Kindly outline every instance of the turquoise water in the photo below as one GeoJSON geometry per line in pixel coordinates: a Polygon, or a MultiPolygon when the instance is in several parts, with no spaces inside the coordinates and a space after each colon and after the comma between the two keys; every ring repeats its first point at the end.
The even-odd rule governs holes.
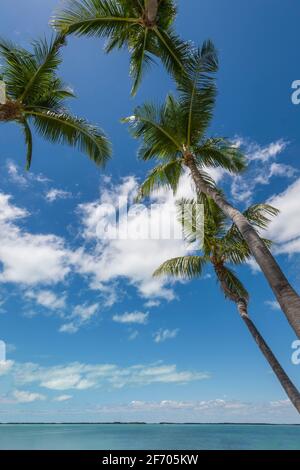
{"type": "Polygon", "coordinates": [[[236,450],[241,449],[264,450],[300,450],[300,426],[230,425],[170,425],[150,424],[146,425],[138,424],[123,425],[115,424],[99,424],[51,425],[27,424],[25,425],[0,425],[0,449],[36,450],[40,449],[61,450],[144,450],[153,449],[162,450],[166,449],[171,450],[191,449],[200,450],[236,450]]]}

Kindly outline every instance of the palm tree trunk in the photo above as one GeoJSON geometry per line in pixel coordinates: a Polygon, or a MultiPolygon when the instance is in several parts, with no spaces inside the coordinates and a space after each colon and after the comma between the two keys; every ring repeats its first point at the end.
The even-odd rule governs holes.
{"type": "Polygon", "coordinates": [[[147,20],[149,23],[150,24],[155,24],[156,19],[158,10],[158,0],[146,0],[146,14],[147,20]]]}
{"type": "Polygon", "coordinates": [[[243,320],[246,324],[252,336],[256,342],[264,356],[270,365],[272,369],[286,393],[292,403],[300,414],[300,394],[295,386],[281,366],[266,342],[265,341],[248,315],[247,308],[247,302],[241,300],[237,304],[239,312],[243,320]]]}
{"type": "Polygon", "coordinates": [[[208,185],[203,178],[199,170],[193,157],[190,156],[185,158],[185,164],[190,169],[192,177],[198,192],[202,192],[211,197],[217,205],[236,225],[248,245],[253,256],[264,274],[291,326],[300,339],[300,297],[290,284],[278,264],[265,244],[253,227],[241,212],[228,203],[218,191],[208,185]]]}

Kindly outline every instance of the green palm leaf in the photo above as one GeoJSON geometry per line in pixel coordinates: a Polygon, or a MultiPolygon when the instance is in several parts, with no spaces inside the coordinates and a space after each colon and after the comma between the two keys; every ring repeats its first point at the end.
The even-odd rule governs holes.
{"type": "Polygon", "coordinates": [[[177,160],[173,160],[165,164],[159,165],[155,168],[148,174],[145,180],[139,189],[139,193],[137,199],[139,201],[144,198],[149,196],[154,191],[162,187],[166,187],[172,189],[175,194],[179,183],[180,177],[183,173],[183,168],[181,162],[177,160]]]}
{"type": "Polygon", "coordinates": [[[61,61],[60,54],[60,49],[65,40],[63,35],[59,35],[48,44],[45,40],[35,41],[31,52],[4,40],[0,40],[0,54],[4,62],[1,75],[6,86],[6,94],[7,98],[6,111],[2,119],[6,121],[14,121],[22,126],[27,148],[26,167],[30,168],[32,157],[33,140],[29,124],[31,120],[39,133],[48,140],[59,143],[66,143],[84,152],[98,165],[104,165],[112,153],[110,145],[102,130],[89,124],[86,120],[72,116],[67,110],[65,104],[66,99],[74,96],[73,92],[69,89],[57,75],[57,69],[61,61]]]}
{"type": "Polygon", "coordinates": [[[239,299],[243,299],[248,300],[249,296],[248,292],[241,281],[237,277],[233,271],[227,267],[222,266],[221,273],[217,274],[217,277],[221,285],[223,292],[226,297],[230,298],[235,301],[239,299]]]}
{"type": "Polygon", "coordinates": [[[8,95],[10,99],[18,99],[22,94],[31,78],[36,70],[36,62],[32,54],[9,41],[0,38],[0,54],[5,63],[2,67],[2,72],[6,85],[8,95]]]}
{"type": "Polygon", "coordinates": [[[105,165],[111,152],[110,145],[103,132],[98,128],[87,123],[85,120],[74,117],[66,113],[56,113],[50,111],[46,112],[43,110],[33,108],[26,113],[27,116],[32,118],[37,131],[44,137],[52,142],[57,143],[67,144],[77,148],[88,155],[97,165],[105,165]]]}
{"type": "Polygon", "coordinates": [[[171,106],[175,107],[175,102],[171,97],[164,107],[157,107],[152,104],[145,104],[135,109],[133,116],[122,120],[129,124],[130,130],[134,138],[142,138],[144,143],[139,152],[139,157],[144,160],[155,158],[166,159],[175,159],[181,151],[181,144],[176,133],[176,116],[174,116],[175,122],[171,119],[171,106]]]}
{"type": "Polygon", "coordinates": [[[59,35],[48,44],[46,40],[42,41],[35,41],[33,44],[33,55],[35,63],[35,70],[33,74],[30,70],[31,76],[22,93],[19,100],[25,104],[33,104],[46,94],[49,93],[49,89],[53,82],[53,74],[55,74],[57,69],[61,62],[60,51],[61,46],[66,43],[63,36],[59,35]]]}
{"type": "Polygon", "coordinates": [[[176,77],[180,99],[180,106],[185,115],[186,129],[186,141],[188,148],[192,145],[196,144],[207,128],[212,118],[212,113],[215,102],[216,91],[214,75],[218,68],[217,54],[213,44],[209,40],[203,44],[202,48],[195,51],[189,56],[189,60],[185,62],[185,72],[176,77]]]}
{"type": "Polygon", "coordinates": [[[190,279],[201,276],[204,267],[206,263],[206,259],[200,256],[186,256],[169,260],[164,263],[152,274],[156,277],[163,276],[171,276],[178,277],[186,279],[190,279]]]}
{"type": "Polygon", "coordinates": [[[225,169],[233,173],[242,172],[246,167],[246,160],[242,153],[234,146],[224,138],[212,138],[208,139],[198,146],[196,146],[193,150],[199,164],[210,167],[220,167],[225,169]]]}
{"type": "Polygon", "coordinates": [[[176,8],[173,0],[158,0],[158,9],[155,20],[149,21],[148,15],[147,2],[143,0],[73,0],[67,2],[66,7],[56,13],[52,21],[54,28],[62,34],[71,34],[103,37],[107,38],[106,51],[110,52],[115,48],[127,47],[131,55],[130,70],[133,80],[132,94],[135,94],[140,83],[145,70],[153,61],[153,56],[160,58],[168,71],[174,74],[184,73],[184,62],[189,55],[190,46],[182,41],[174,32],[172,27],[176,14],[176,8]]]}
{"type": "Polygon", "coordinates": [[[108,0],[73,0],[68,2],[66,7],[62,11],[58,11],[51,22],[55,29],[64,34],[73,34],[104,37],[123,31],[123,27],[129,23],[136,23],[139,17],[140,9],[137,1],[135,8],[132,2],[124,2],[108,0]]]}
{"type": "Polygon", "coordinates": [[[26,170],[29,170],[31,165],[32,158],[33,144],[33,140],[31,130],[26,120],[25,120],[20,124],[22,124],[23,132],[24,132],[25,142],[27,147],[26,162],[26,170]]]}
{"type": "Polygon", "coordinates": [[[140,35],[137,35],[136,45],[133,49],[130,62],[130,74],[133,79],[133,84],[131,92],[132,95],[135,95],[142,79],[143,74],[146,69],[153,61],[153,60],[147,50],[148,49],[147,44],[149,41],[149,30],[145,28],[141,28],[141,32],[140,35]]]}
{"type": "Polygon", "coordinates": [[[270,218],[278,215],[280,211],[276,208],[268,204],[256,204],[251,206],[244,212],[244,216],[254,225],[259,228],[263,229],[267,228],[268,225],[271,219],[270,218]]]}

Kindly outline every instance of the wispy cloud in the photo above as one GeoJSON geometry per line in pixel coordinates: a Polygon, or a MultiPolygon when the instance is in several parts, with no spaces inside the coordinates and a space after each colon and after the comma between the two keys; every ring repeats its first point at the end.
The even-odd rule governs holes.
{"type": "Polygon", "coordinates": [[[35,393],[27,391],[15,390],[13,393],[13,399],[14,397],[16,403],[32,403],[32,402],[45,400],[46,398],[45,396],[39,393],[35,393]]]}
{"type": "Polygon", "coordinates": [[[72,314],[67,317],[66,316],[67,322],[62,325],[59,330],[62,333],[75,334],[80,328],[80,327],[90,322],[93,317],[99,312],[99,303],[88,304],[86,303],[82,305],[77,305],[73,310],[72,314]]]}
{"type": "Polygon", "coordinates": [[[44,367],[37,364],[29,363],[14,363],[10,369],[6,370],[5,374],[11,374],[15,382],[22,386],[32,384],[46,389],[59,391],[76,390],[85,390],[97,387],[115,388],[132,387],[138,387],[161,383],[170,384],[182,384],[211,378],[209,374],[204,372],[185,370],[178,370],[177,366],[160,363],[151,364],[147,365],[137,364],[127,367],[123,367],[113,364],[86,364],[77,362],[68,364],[49,367],[44,367]]]}
{"type": "Polygon", "coordinates": [[[157,343],[161,343],[166,341],[167,340],[176,338],[179,332],[179,329],[175,329],[171,330],[167,329],[161,329],[155,333],[154,336],[154,341],[157,343]]]}
{"type": "Polygon", "coordinates": [[[45,198],[47,201],[51,203],[57,200],[62,199],[72,198],[72,193],[70,192],[54,188],[52,188],[46,193],[45,198]]]}
{"type": "Polygon", "coordinates": [[[20,187],[23,188],[27,187],[30,183],[49,183],[50,180],[41,174],[36,174],[33,172],[25,172],[25,170],[22,171],[13,161],[9,160],[6,163],[6,168],[8,176],[11,182],[20,187]]]}
{"type": "Polygon", "coordinates": [[[260,185],[267,185],[273,177],[293,178],[297,174],[298,170],[291,166],[273,161],[282,154],[287,147],[289,143],[281,139],[264,146],[262,146],[254,142],[241,138],[236,138],[236,146],[240,148],[245,155],[248,161],[248,167],[247,172],[243,175],[237,175],[231,176],[231,193],[235,200],[247,204],[251,203],[256,188],[260,185]]]}
{"type": "Polygon", "coordinates": [[[70,270],[67,260],[68,253],[65,249],[63,240],[55,235],[50,235],[32,234],[19,228],[16,223],[18,219],[23,218],[29,215],[25,210],[19,208],[12,204],[9,196],[4,194],[0,194],[0,234],[1,238],[0,253],[0,261],[2,264],[2,269],[0,273],[0,282],[10,282],[29,285],[42,284],[49,284],[56,283],[64,279],[70,270]]]}
{"type": "Polygon", "coordinates": [[[63,309],[66,305],[66,300],[64,295],[60,297],[55,293],[49,290],[43,289],[37,291],[29,290],[24,294],[27,299],[34,300],[38,304],[48,309],[54,310],[63,309]]]}
{"type": "Polygon", "coordinates": [[[125,313],[121,315],[114,315],[113,317],[113,321],[118,323],[127,324],[141,324],[143,325],[147,323],[149,315],[150,314],[146,313],[136,311],[129,313],[125,313]]]}
{"type": "Polygon", "coordinates": [[[72,399],[72,395],[61,395],[56,397],[55,396],[54,401],[59,402],[64,402],[68,401],[72,399]]]}
{"type": "Polygon", "coordinates": [[[277,311],[281,309],[279,303],[277,301],[273,300],[268,300],[264,302],[266,306],[267,305],[271,310],[273,310],[277,311]]]}

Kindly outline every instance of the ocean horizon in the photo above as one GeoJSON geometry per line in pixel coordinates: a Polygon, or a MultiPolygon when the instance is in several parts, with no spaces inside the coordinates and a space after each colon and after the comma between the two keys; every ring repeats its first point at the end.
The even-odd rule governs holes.
{"type": "Polygon", "coordinates": [[[86,423],[0,423],[0,450],[300,450],[300,424],[279,424],[249,423],[245,424],[235,423],[213,423],[209,424],[189,423],[117,423],[86,423]]]}

